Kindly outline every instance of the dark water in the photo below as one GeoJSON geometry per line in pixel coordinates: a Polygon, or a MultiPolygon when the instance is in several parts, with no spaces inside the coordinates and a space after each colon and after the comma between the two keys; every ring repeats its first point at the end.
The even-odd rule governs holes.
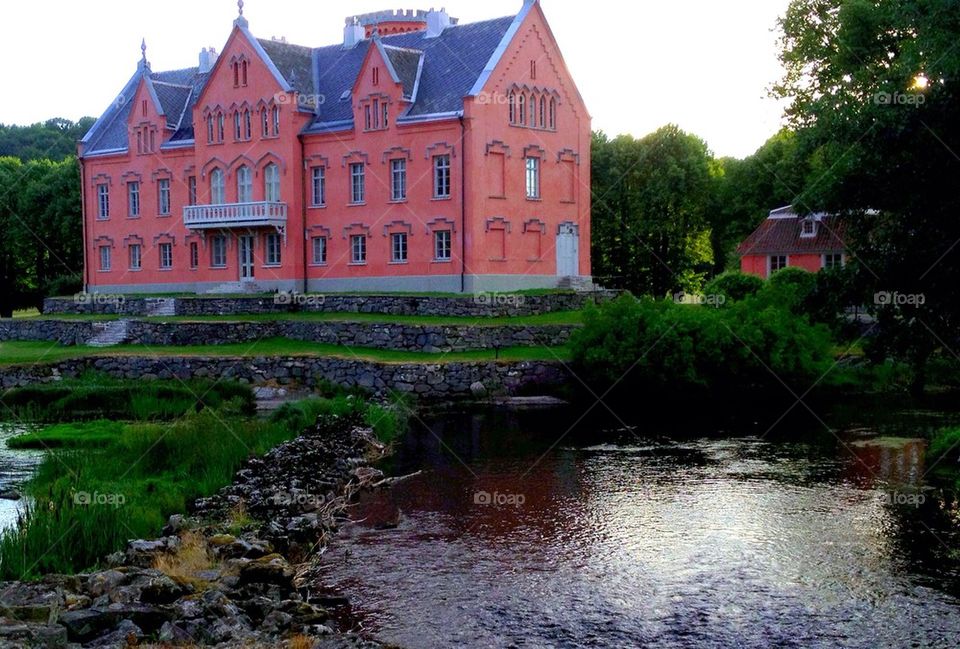
{"type": "Polygon", "coordinates": [[[960,573],[954,548],[960,548],[960,514],[956,501],[926,476],[922,443],[859,444],[883,434],[912,437],[947,420],[924,412],[871,416],[854,411],[833,416],[839,439],[819,425],[760,438],[766,429],[721,432],[604,432],[589,424],[555,444],[577,413],[563,412],[439,416],[426,421],[407,437],[388,470],[397,476],[421,469],[423,473],[363,502],[352,512],[354,521],[324,557],[325,585],[355,603],[340,610],[342,624],[407,647],[960,647],[960,573]]]}

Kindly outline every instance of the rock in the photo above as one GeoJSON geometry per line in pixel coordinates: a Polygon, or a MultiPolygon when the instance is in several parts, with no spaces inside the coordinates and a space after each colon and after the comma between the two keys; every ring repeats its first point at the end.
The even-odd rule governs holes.
{"type": "Polygon", "coordinates": [[[470,391],[472,395],[476,398],[482,398],[487,396],[488,392],[486,386],[482,382],[478,381],[470,384],[470,391]]]}
{"type": "Polygon", "coordinates": [[[93,641],[86,644],[86,647],[94,648],[119,647],[123,648],[135,646],[144,638],[144,633],[138,626],[129,620],[122,620],[113,631],[97,638],[93,641]]]}
{"type": "Polygon", "coordinates": [[[286,560],[280,554],[272,554],[253,560],[239,559],[237,566],[239,570],[239,582],[241,586],[252,583],[275,584],[292,588],[292,582],[294,575],[294,570],[286,560]]]}
{"type": "Polygon", "coordinates": [[[10,490],[0,491],[0,500],[17,501],[22,500],[22,495],[17,491],[12,489],[10,490]]]}
{"type": "Polygon", "coordinates": [[[173,615],[169,612],[149,605],[133,603],[115,603],[105,607],[99,607],[63,613],[59,618],[59,623],[66,627],[69,639],[76,641],[87,642],[99,637],[110,631],[122,621],[127,620],[148,633],[153,633],[159,630],[165,621],[170,621],[173,615]]]}

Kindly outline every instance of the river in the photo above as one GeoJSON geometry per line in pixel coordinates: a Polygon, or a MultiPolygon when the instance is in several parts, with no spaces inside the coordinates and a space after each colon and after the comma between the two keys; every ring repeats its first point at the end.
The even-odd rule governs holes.
{"type": "Polygon", "coordinates": [[[354,603],[339,609],[340,624],[405,647],[960,647],[960,554],[960,513],[954,496],[926,476],[922,442],[876,441],[879,436],[922,437],[919,433],[957,419],[931,412],[874,413],[855,408],[829,416],[834,433],[815,421],[779,426],[775,434],[750,424],[724,431],[603,430],[609,422],[585,423],[558,441],[577,415],[565,410],[521,413],[495,412],[436,415],[417,424],[386,467],[391,475],[423,472],[381,493],[366,496],[352,511],[352,521],[324,555],[322,586],[354,603]]]}
{"type": "MultiPolygon", "coordinates": [[[[6,443],[9,438],[25,433],[30,429],[26,425],[0,422],[0,494],[19,490],[22,484],[29,479],[43,458],[43,452],[34,450],[18,450],[8,449],[6,443]]],[[[0,498],[0,530],[14,526],[23,502],[0,498]]]]}

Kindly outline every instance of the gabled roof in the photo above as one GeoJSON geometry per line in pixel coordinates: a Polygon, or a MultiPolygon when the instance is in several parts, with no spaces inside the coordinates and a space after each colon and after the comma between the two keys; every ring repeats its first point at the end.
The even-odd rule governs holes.
{"type": "Polygon", "coordinates": [[[839,216],[820,213],[807,216],[799,216],[790,206],[772,211],[759,227],[740,244],[737,251],[740,256],[761,255],[785,255],[841,253],[846,249],[844,242],[847,229],[847,221],[839,216]],[[813,219],[817,224],[815,236],[801,237],[803,221],[813,219]]]}
{"type": "MultiPolygon", "coordinates": [[[[350,94],[370,47],[375,43],[383,49],[395,80],[402,85],[404,98],[411,102],[397,122],[452,116],[463,110],[463,101],[487,78],[534,2],[526,0],[521,14],[468,24],[453,24],[436,37],[430,37],[423,31],[391,35],[364,40],[354,48],[344,49],[342,44],[311,48],[279,41],[253,38],[244,22],[237,22],[240,31],[263,58],[282,87],[310,97],[314,101],[298,103],[300,109],[315,114],[305,132],[313,133],[353,128],[353,111],[350,94]]],[[[168,146],[189,142],[193,137],[192,111],[197,98],[201,95],[209,75],[196,68],[154,73],[147,68],[158,102],[170,128],[177,129],[168,146]]],[[[127,120],[140,73],[139,69],[119,97],[84,137],[85,155],[123,150],[128,147],[127,120]]]]}

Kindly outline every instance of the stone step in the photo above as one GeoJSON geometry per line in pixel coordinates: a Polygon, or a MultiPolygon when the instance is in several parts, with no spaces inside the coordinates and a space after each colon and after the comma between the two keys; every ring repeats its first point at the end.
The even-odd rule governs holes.
{"type": "Polygon", "coordinates": [[[101,323],[94,323],[93,328],[96,334],[84,343],[92,347],[107,347],[119,345],[127,341],[129,336],[128,329],[129,321],[124,319],[114,321],[101,323]]]}
{"type": "Polygon", "coordinates": [[[159,316],[175,316],[176,312],[176,300],[172,298],[147,298],[145,301],[146,315],[154,317],[159,316]]]}

